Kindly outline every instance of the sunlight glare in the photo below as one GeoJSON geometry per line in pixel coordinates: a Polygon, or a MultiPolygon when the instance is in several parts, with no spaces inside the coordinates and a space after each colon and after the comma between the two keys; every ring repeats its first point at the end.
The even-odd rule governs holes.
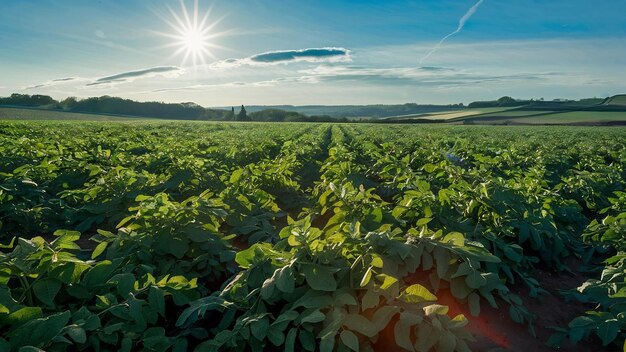
{"type": "Polygon", "coordinates": [[[213,42],[216,38],[224,34],[224,32],[220,33],[213,32],[214,27],[223,19],[216,20],[209,24],[209,17],[211,13],[210,7],[201,19],[198,7],[198,0],[194,1],[193,11],[190,11],[185,4],[184,0],[180,0],[181,13],[177,14],[175,11],[168,7],[173,20],[163,19],[171,28],[174,32],[173,34],[167,33],[158,33],[175,41],[165,46],[178,48],[172,55],[171,58],[176,56],[183,55],[182,65],[185,66],[190,61],[195,69],[199,65],[206,65],[206,57],[216,59],[210,49],[223,48],[213,42]]]}

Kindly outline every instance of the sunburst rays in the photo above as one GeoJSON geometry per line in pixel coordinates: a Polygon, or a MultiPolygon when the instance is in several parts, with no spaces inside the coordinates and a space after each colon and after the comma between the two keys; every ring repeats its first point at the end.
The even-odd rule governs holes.
{"type": "Polygon", "coordinates": [[[225,18],[223,17],[211,21],[211,16],[212,8],[209,8],[201,17],[198,0],[194,0],[194,4],[191,12],[187,7],[184,0],[180,0],[180,12],[178,13],[168,6],[170,19],[165,16],[158,16],[174,31],[170,33],[157,32],[158,34],[173,40],[172,42],[163,47],[177,48],[169,59],[182,56],[182,66],[186,66],[190,63],[195,69],[200,65],[205,67],[207,58],[216,59],[211,49],[226,49],[215,43],[216,39],[226,34],[228,32],[215,32],[216,26],[225,18]]]}

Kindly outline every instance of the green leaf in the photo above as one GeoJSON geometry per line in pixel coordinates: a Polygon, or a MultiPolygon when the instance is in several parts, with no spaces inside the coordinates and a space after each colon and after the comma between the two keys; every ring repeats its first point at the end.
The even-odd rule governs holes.
{"type": "Polygon", "coordinates": [[[80,239],[80,233],[76,231],[58,230],[54,232],[54,236],[60,236],[50,244],[56,248],[69,249],[80,249],[80,247],[74,242],[80,239]]]}
{"type": "Polygon", "coordinates": [[[598,337],[602,340],[603,346],[607,346],[616,339],[620,331],[620,325],[617,319],[609,319],[599,325],[597,333],[598,337]]]}
{"type": "Polygon", "coordinates": [[[589,317],[585,316],[581,316],[572,320],[568,325],[569,328],[577,328],[588,327],[595,324],[594,320],[589,317]]]}
{"type": "Polygon", "coordinates": [[[466,299],[468,295],[472,292],[470,288],[468,288],[467,284],[464,278],[458,277],[459,278],[452,279],[450,282],[450,286],[451,292],[454,297],[458,299],[466,299]]]}
{"type": "Polygon", "coordinates": [[[94,259],[101,255],[106,249],[108,245],[108,242],[101,242],[95,247],[91,255],[91,259],[94,259]]]}
{"type": "Polygon", "coordinates": [[[528,224],[526,222],[522,222],[519,227],[519,243],[524,243],[528,240],[530,236],[530,232],[528,224]]]}
{"type": "Polygon", "coordinates": [[[72,327],[68,327],[67,332],[68,336],[77,343],[82,344],[86,342],[87,338],[85,330],[81,327],[77,326],[70,326],[72,327]]]}
{"type": "Polygon", "coordinates": [[[285,340],[285,336],[283,332],[279,329],[274,326],[269,327],[267,336],[269,341],[276,346],[280,346],[284,344],[285,340]]]}
{"type": "Polygon", "coordinates": [[[336,335],[334,334],[330,334],[321,338],[319,346],[320,350],[320,352],[331,352],[335,350],[335,339],[336,335]]]}
{"type": "Polygon", "coordinates": [[[288,333],[285,340],[285,352],[294,352],[295,350],[295,343],[297,335],[297,330],[296,328],[292,328],[288,333]]]}
{"type": "Polygon", "coordinates": [[[108,282],[114,285],[117,291],[122,297],[126,297],[129,293],[133,291],[135,283],[135,278],[132,274],[128,273],[124,273],[122,274],[118,274],[112,277],[108,282]]]}
{"type": "Polygon", "coordinates": [[[290,310],[281,314],[275,319],[274,324],[277,324],[286,321],[292,321],[296,319],[299,315],[299,313],[295,311],[291,310],[290,310]]]}
{"type": "Polygon", "coordinates": [[[477,293],[473,292],[468,297],[468,302],[471,314],[476,317],[480,315],[480,297],[477,293]]]}
{"type": "Polygon", "coordinates": [[[122,339],[120,348],[120,352],[130,352],[132,351],[133,343],[131,338],[129,337],[124,337],[126,338],[122,339]]]}
{"type": "Polygon", "coordinates": [[[334,272],[337,270],[323,266],[315,264],[302,264],[302,271],[305,276],[306,280],[310,287],[316,290],[325,291],[335,291],[337,288],[337,283],[334,277],[334,272]]]}
{"type": "Polygon", "coordinates": [[[59,281],[51,279],[44,280],[38,281],[33,284],[33,291],[36,297],[42,302],[48,306],[54,306],[54,299],[58,293],[61,287],[61,283],[59,281]]]}
{"type": "Polygon", "coordinates": [[[429,324],[419,324],[417,331],[416,343],[416,347],[418,351],[431,351],[434,346],[439,340],[440,332],[429,324]]]}
{"type": "Polygon", "coordinates": [[[398,307],[386,305],[378,308],[372,317],[372,321],[375,325],[378,331],[380,331],[384,329],[395,315],[400,312],[400,308],[398,307]]]}
{"type": "Polygon", "coordinates": [[[552,335],[551,335],[547,342],[547,346],[553,348],[560,348],[567,337],[567,334],[563,333],[556,333],[552,335]]]}
{"type": "Polygon", "coordinates": [[[311,332],[307,330],[300,330],[299,335],[299,340],[304,350],[313,352],[314,351],[316,346],[315,337],[312,332],[311,332]]]}
{"type": "Polygon", "coordinates": [[[275,285],[275,281],[273,277],[265,280],[264,281],[261,288],[261,296],[263,299],[267,301],[271,299],[274,292],[275,285]]]}
{"type": "Polygon", "coordinates": [[[509,309],[509,314],[512,320],[516,322],[517,323],[522,324],[523,322],[523,317],[520,313],[518,309],[513,306],[510,306],[509,309]]]}
{"type": "Polygon", "coordinates": [[[417,221],[416,224],[417,227],[421,227],[426,225],[432,221],[432,218],[422,218],[417,221]]]}
{"type": "Polygon", "coordinates": [[[363,297],[361,301],[362,309],[364,310],[368,309],[373,308],[379,305],[380,301],[380,295],[376,290],[370,289],[371,290],[367,290],[363,297]]]}
{"type": "Polygon", "coordinates": [[[465,281],[468,287],[472,289],[477,289],[486,284],[487,283],[487,279],[483,276],[482,276],[480,272],[476,270],[471,270],[467,276],[466,275],[465,281]]]}
{"type": "Polygon", "coordinates": [[[424,311],[427,316],[434,315],[445,315],[449,312],[449,307],[447,306],[437,304],[433,304],[423,308],[424,311]]]}
{"type": "Polygon", "coordinates": [[[182,259],[185,255],[189,248],[187,241],[179,238],[173,237],[169,235],[159,237],[159,248],[165,253],[169,253],[173,255],[178,259],[182,259]]]}
{"type": "Polygon", "coordinates": [[[452,279],[462,276],[465,276],[470,273],[471,270],[473,270],[469,265],[468,263],[464,262],[462,262],[458,267],[457,271],[451,276],[451,280],[452,279]]]}
{"type": "Polygon", "coordinates": [[[114,264],[110,261],[106,260],[100,262],[93,267],[89,270],[88,270],[83,279],[82,284],[88,287],[94,287],[99,286],[105,284],[107,280],[111,277],[112,272],[117,268],[118,264],[114,264]]]}
{"type": "Polygon", "coordinates": [[[130,215],[121,220],[115,227],[117,229],[121,228],[123,226],[127,223],[134,218],[135,218],[135,215],[130,215]]]}
{"type": "Polygon", "coordinates": [[[319,310],[314,310],[301,318],[301,323],[316,323],[325,320],[326,316],[319,310]]]}
{"type": "Polygon", "coordinates": [[[514,262],[518,263],[522,261],[523,257],[523,248],[517,245],[508,245],[503,248],[503,253],[504,251],[505,256],[514,262]]]}
{"type": "Polygon", "coordinates": [[[348,330],[345,330],[340,333],[340,338],[343,344],[349,348],[353,351],[359,351],[359,341],[357,336],[352,332],[348,330]]]}
{"type": "Polygon", "coordinates": [[[349,330],[357,332],[365,336],[369,337],[373,337],[378,333],[378,329],[376,327],[372,322],[363,316],[359,314],[349,314],[344,317],[343,321],[343,325],[349,330]]]}
{"type": "Polygon", "coordinates": [[[250,328],[252,335],[256,338],[261,341],[263,341],[267,335],[269,327],[269,320],[266,316],[262,318],[252,322],[250,326],[250,328]]]}
{"type": "Polygon", "coordinates": [[[382,269],[384,265],[384,261],[383,260],[380,256],[376,255],[373,255],[372,258],[370,266],[382,269]]]}
{"type": "Polygon", "coordinates": [[[279,274],[276,283],[277,288],[281,291],[287,293],[293,293],[295,288],[295,278],[291,269],[288,265],[278,270],[279,274]]]}
{"type": "Polygon", "coordinates": [[[383,280],[383,282],[380,287],[381,289],[386,290],[388,289],[398,282],[398,279],[392,276],[384,274],[381,274],[376,277],[384,279],[383,280]]]}
{"type": "Polygon", "coordinates": [[[360,287],[365,287],[370,282],[372,275],[372,267],[368,267],[360,282],[360,287]]]}
{"type": "Polygon", "coordinates": [[[128,314],[134,321],[140,329],[145,329],[147,324],[146,320],[144,316],[144,312],[143,308],[145,301],[134,298],[131,294],[127,301],[128,303],[128,314]]]}
{"type": "Polygon", "coordinates": [[[402,292],[402,297],[406,302],[411,303],[420,303],[426,301],[436,301],[437,297],[433,294],[425,287],[419,284],[413,284],[405,289],[403,293],[402,292]]]}
{"type": "Polygon", "coordinates": [[[229,180],[231,184],[235,184],[236,182],[240,180],[244,170],[239,168],[232,173],[229,180]]]}
{"type": "Polygon", "coordinates": [[[394,331],[395,341],[398,346],[406,350],[411,351],[416,351],[410,338],[411,334],[411,325],[407,321],[403,320],[398,320],[394,327],[394,331]]]}
{"type": "Polygon", "coordinates": [[[450,331],[444,331],[442,335],[437,344],[436,349],[437,352],[444,352],[455,351],[456,345],[456,336],[450,331]]]}
{"type": "Polygon", "coordinates": [[[458,232],[452,232],[448,234],[442,239],[442,242],[446,243],[450,243],[458,247],[463,247],[465,243],[465,240],[464,235],[458,232]]]}
{"type": "Polygon", "coordinates": [[[148,297],[149,306],[156,312],[160,315],[165,318],[165,296],[164,292],[159,287],[151,286],[149,290],[148,297]]]}
{"type": "Polygon", "coordinates": [[[436,270],[437,274],[440,278],[444,278],[449,268],[450,262],[451,260],[449,252],[445,249],[441,247],[435,247],[433,255],[436,262],[436,270]]]}
{"type": "Polygon", "coordinates": [[[69,311],[66,311],[43,318],[32,320],[16,329],[13,333],[10,343],[14,349],[19,346],[31,345],[32,346],[42,346],[50,342],[59,335],[69,321],[71,315],[69,311]]]}
{"type": "Polygon", "coordinates": [[[6,322],[12,325],[20,325],[25,323],[34,319],[40,318],[43,314],[41,307],[24,307],[13,312],[6,317],[6,322]]]}

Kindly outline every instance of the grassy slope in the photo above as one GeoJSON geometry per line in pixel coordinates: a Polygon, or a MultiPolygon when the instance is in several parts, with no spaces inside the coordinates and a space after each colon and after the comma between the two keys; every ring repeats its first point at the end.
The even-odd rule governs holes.
{"type": "Polygon", "coordinates": [[[626,112],[596,112],[574,111],[575,112],[570,112],[524,118],[522,122],[535,123],[584,123],[622,121],[626,121],[626,112]]]}
{"type": "Polygon", "coordinates": [[[113,115],[95,114],[77,113],[57,111],[22,108],[14,108],[0,107],[0,120],[77,120],[100,121],[134,121],[148,118],[138,118],[118,116],[113,115]]]}
{"type": "Polygon", "coordinates": [[[611,105],[626,106],[626,94],[622,95],[617,95],[609,99],[605,104],[607,105],[611,105]]]}
{"type": "Polygon", "coordinates": [[[407,115],[393,116],[384,119],[388,120],[411,120],[416,119],[439,120],[450,120],[479,115],[500,112],[509,110],[512,108],[481,108],[477,109],[446,111],[435,113],[415,114],[411,115],[407,115]]]}
{"type": "Polygon", "coordinates": [[[479,124],[502,124],[506,123],[519,124],[600,124],[621,123],[626,122],[626,112],[582,111],[561,112],[539,111],[517,111],[495,114],[490,114],[473,117],[466,119],[479,124]]]}

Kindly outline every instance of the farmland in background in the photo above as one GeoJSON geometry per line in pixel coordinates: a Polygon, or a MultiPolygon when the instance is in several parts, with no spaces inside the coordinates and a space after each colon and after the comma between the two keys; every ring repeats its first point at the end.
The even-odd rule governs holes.
{"type": "Polygon", "coordinates": [[[104,114],[95,114],[79,113],[49,110],[38,109],[18,108],[0,107],[0,120],[16,120],[20,121],[33,120],[81,120],[104,121],[112,121],[135,120],[141,119],[142,118],[131,117],[127,117],[104,114]]]}

